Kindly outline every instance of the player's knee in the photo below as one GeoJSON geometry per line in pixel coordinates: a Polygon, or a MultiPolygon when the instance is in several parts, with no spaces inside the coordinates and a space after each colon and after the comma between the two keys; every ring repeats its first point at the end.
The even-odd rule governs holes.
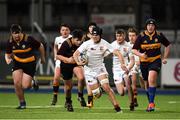
{"type": "Polygon", "coordinates": [[[100,98],[102,94],[101,89],[99,87],[93,90],[92,91],[94,97],[96,98],[100,98]]]}
{"type": "Polygon", "coordinates": [[[83,83],[85,83],[85,78],[83,77],[78,77],[78,82],[83,83]]]}
{"type": "Polygon", "coordinates": [[[127,90],[131,89],[131,85],[129,84],[126,85],[127,90]]]}
{"type": "Polygon", "coordinates": [[[15,83],[14,81],[14,86],[16,87],[21,86],[21,82],[20,81],[16,81],[15,83]]]}
{"type": "Polygon", "coordinates": [[[71,90],[72,88],[72,84],[67,84],[67,83],[64,85],[64,89],[67,90],[71,90]]]}
{"type": "Polygon", "coordinates": [[[60,79],[60,74],[55,73],[57,74],[54,75],[54,79],[52,80],[56,81],[59,81],[60,79]]]}
{"type": "Polygon", "coordinates": [[[54,76],[54,77],[53,81],[56,82],[58,82],[60,77],[58,76],[54,76]]]}
{"type": "Polygon", "coordinates": [[[104,80],[103,78],[100,82],[100,83],[103,87],[104,91],[107,93],[111,92],[111,89],[109,85],[109,81],[106,77],[104,80]]]}
{"type": "Polygon", "coordinates": [[[53,81],[53,86],[59,86],[59,81],[53,81]]]}
{"type": "Polygon", "coordinates": [[[23,84],[22,87],[24,89],[30,89],[32,86],[33,85],[27,84],[23,84]]]}

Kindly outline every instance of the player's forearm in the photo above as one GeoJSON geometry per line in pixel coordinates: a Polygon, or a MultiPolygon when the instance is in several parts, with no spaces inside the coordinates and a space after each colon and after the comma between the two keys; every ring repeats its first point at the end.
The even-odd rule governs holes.
{"type": "Polygon", "coordinates": [[[39,48],[39,50],[41,58],[45,58],[45,50],[43,45],[41,44],[39,48]]]}
{"type": "Polygon", "coordinates": [[[7,64],[10,64],[12,60],[11,56],[13,55],[9,54],[5,54],[5,60],[7,64]]]}
{"type": "Polygon", "coordinates": [[[135,61],[135,63],[138,67],[140,65],[140,61],[135,61]]]}
{"type": "Polygon", "coordinates": [[[42,63],[45,63],[45,50],[43,44],[41,44],[39,48],[40,55],[42,63]]]}
{"type": "Polygon", "coordinates": [[[135,60],[133,55],[130,59],[130,63],[127,68],[129,70],[131,70],[133,67],[135,63],[135,60]]]}
{"type": "Polygon", "coordinates": [[[56,45],[54,45],[54,60],[56,60],[57,50],[58,52],[58,46],[56,45]]]}
{"type": "Polygon", "coordinates": [[[132,49],[132,53],[140,57],[142,56],[142,53],[141,53],[137,50],[136,49],[132,49]]]}
{"type": "Polygon", "coordinates": [[[64,62],[65,63],[66,63],[65,60],[66,62],[66,57],[65,57],[61,55],[56,55],[56,60],[60,60],[64,62]]]}
{"type": "Polygon", "coordinates": [[[167,59],[169,55],[170,51],[170,45],[166,47],[165,47],[163,59],[167,59]]]}
{"type": "Polygon", "coordinates": [[[114,49],[113,54],[117,56],[121,64],[122,64],[126,63],[124,62],[124,58],[121,53],[117,50],[115,50],[114,49]]]}
{"type": "Polygon", "coordinates": [[[56,55],[56,59],[61,61],[65,63],[72,64],[74,64],[75,63],[72,57],[69,58],[61,55],[56,55]]]}
{"type": "Polygon", "coordinates": [[[78,61],[78,57],[80,54],[81,53],[77,50],[76,50],[73,55],[73,57],[76,63],[80,62],[78,61]]]}

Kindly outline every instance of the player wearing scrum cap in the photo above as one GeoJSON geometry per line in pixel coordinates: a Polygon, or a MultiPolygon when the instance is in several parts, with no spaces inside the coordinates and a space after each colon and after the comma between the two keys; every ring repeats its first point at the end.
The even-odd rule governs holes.
{"type": "Polygon", "coordinates": [[[91,22],[88,24],[87,31],[85,38],[84,37],[85,41],[86,41],[90,39],[91,39],[92,35],[92,29],[98,25],[94,22],[91,22]]]}
{"type": "Polygon", "coordinates": [[[78,57],[81,52],[86,51],[88,57],[88,61],[86,65],[84,66],[85,78],[87,83],[92,91],[93,94],[95,98],[99,98],[101,96],[101,92],[99,83],[100,83],[105,92],[108,94],[110,100],[113,105],[116,112],[121,112],[121,109],[117,100],[115,97],[114,93],[109,84],[108,75],[107,71],[105,67],[105,64],[103,63],[104,59],[105,56],[111,53],[113,53],[117,55],[122,64],[122,67],[125,67],[123,63],[124,62],[121,54],[116,50],[112,48],[112,47],[108,42],[101,38],[102,36],[102,29],[98,27],[94,27],[92,31],[92,38],[89,40],[85,42],[77,49],[73,55],[75,60],[78,65],[81,65],[84,64],[80,61],[78,61],[78,57]]]}
{"type": "MultiPolygon", "coordinates": [[[[92,38],[92,32],[93,28],[97,26],[98,25],[94,22],[90,22],[88,25],[86,35],[85,33],[84,41],[86,41],[92,38]]],[[[87,107],[92,108],[94,104],[93,103],[93,96],[92,92],[86,82],[87,92],[88,96],[87,107]]],[[[85,52],[84,52],[85,54],[87,53],[85,52]]]]}
{"type": "Polygon", "coordinates": [[[165,64],[167,63],[167,59],[170,51],[170,43],[167,39],[162,33],[157,31],[157,24],[155,20],[151,18],[150,18],[146,20],[145,30],[142,32],[141,32],[136,41],[133,47],[133,53],[140,57],[140,70],[141,68],[143,79],[148,82],[146,82],[148,86],[147,89],[147,93],[149,102],[148,106],[146,110],[148,112],[154,111],[155,109],[155,105],[154,101],[156,90],[157,83],[156,85],[156,83],[158,75],[161,69],[161,65],[162,63],[165,64]],[[165,47],[164,53],[162,57],[161,52],[161,45],[164,45],[165,47]]]}

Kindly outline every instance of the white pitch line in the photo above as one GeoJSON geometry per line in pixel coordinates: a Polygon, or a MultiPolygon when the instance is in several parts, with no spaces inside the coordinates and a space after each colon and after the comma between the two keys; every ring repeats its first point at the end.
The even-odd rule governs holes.
{"type": "MultiPolygon", "coordinates": [[[[59,108],[64,106],[61,105],[58,105],[54,106],[25,106],[28,108],[59,108]]],[[[18,106],[12,105],[0,105],[0,108],[14,108],[18,106]]]]}
{"type": "Polygon", "coordinates": [[[178,103],[179,105],[180,101],[168,101],[169,104],[174,104],[178,103]]]}
{"type": "MultiPolygon", "coordinates": [[[[61,108],[65,106],[62,105],[57,105],[53,106],[47,105],[42,106],[44,105],[40,106],[25,106],[28,108],[61,108]]],[[[18,106],[12,105],[0,105],[0,108],[15,108],[18,106]]],[[[113,107],[92,107],[94,108],[90,108],[93,109],[113,109],[113,107]]],[[[147,108],[144,108],[136,107],[135,110],[144,110],[147,108]]],[[[89,109],[88,107],[84,107],[84,108],[82,107],[73,107],[75,108],[79,108],[86,109],[86,108],[89,109]]],[[[125,107],[121,107],[121,109],[128,109],[130,108],[125,107]]],[[[156,108],[156,110],[159,110],[161,108],[156,108]]]]}

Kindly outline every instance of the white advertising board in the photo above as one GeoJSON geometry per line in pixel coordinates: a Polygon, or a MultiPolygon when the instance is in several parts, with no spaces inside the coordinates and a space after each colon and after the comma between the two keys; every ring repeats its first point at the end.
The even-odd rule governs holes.
{"type": "Polygon", "coordinates": [[[163,64],[162,66],[161,77],[161,86],[180,86],[180,59],[168,59],[168,63],[167,64],[163,64]]]}

